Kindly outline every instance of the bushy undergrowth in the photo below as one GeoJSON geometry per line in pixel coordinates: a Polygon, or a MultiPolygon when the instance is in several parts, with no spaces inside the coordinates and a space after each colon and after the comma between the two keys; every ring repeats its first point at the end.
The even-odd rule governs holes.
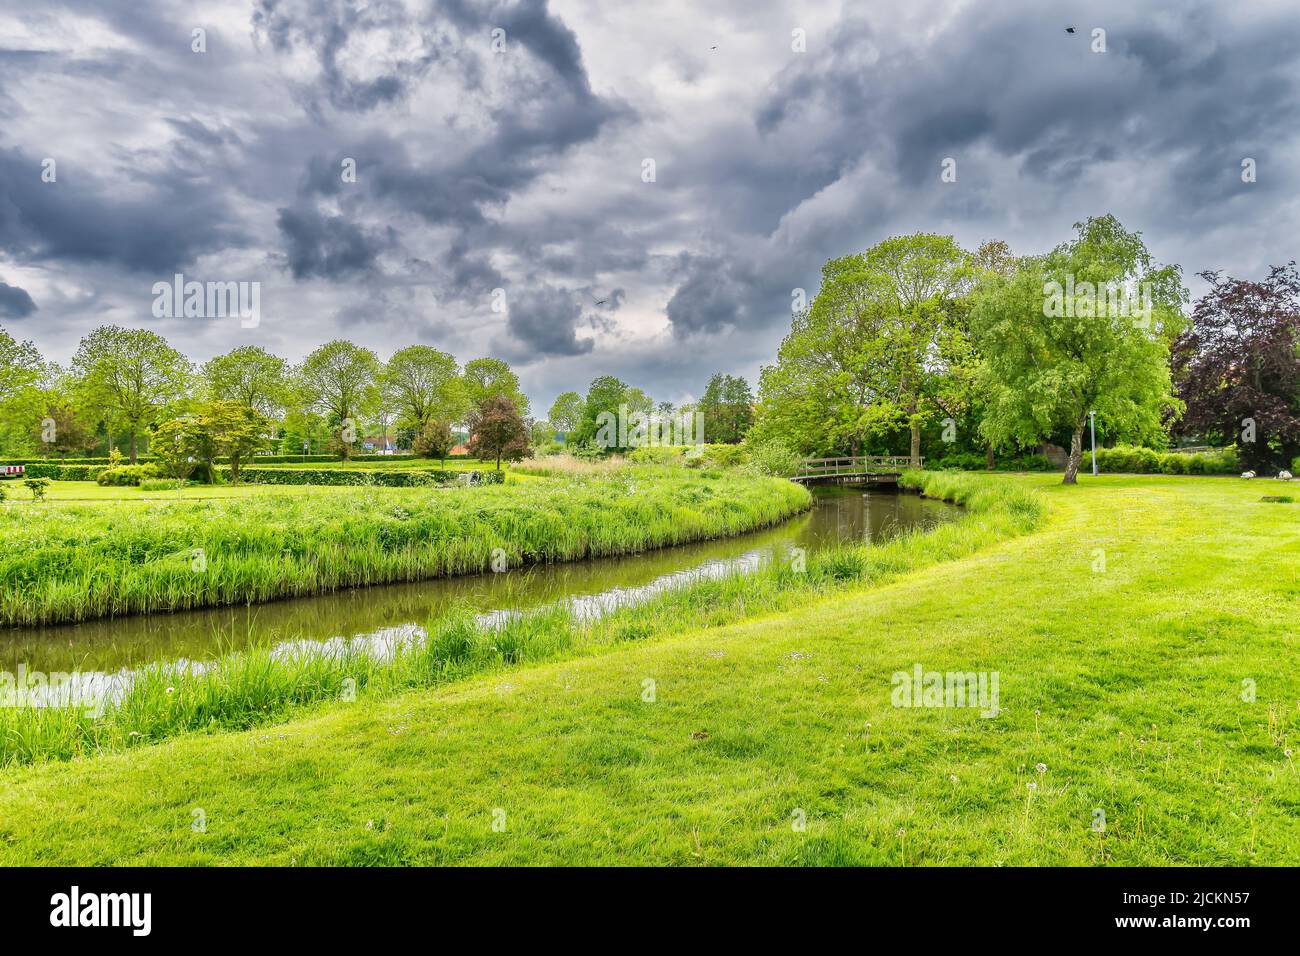
{"type": "Polygon", "coordinates": [[[809,555],[802,570],[789,561],[774,563],[751,573],[697,581],[596,618],[577,615],[564,603],[508,617],[490,626],[463,610],[428,623],[426,640],[401,646],[389,660],[380,661],[356,644],[341,641],[313,652],[287,653],[261,649],[228,655],[197,674],[158,664],[144,671],[121,701],[96,719],[76,709],[0,709],[0,764],[66,758],[148,743],[189,731],[241,729],[285,718],[301,705],[362,695],[382,696],[450,681],[487,670],[597,652],[607,647],[698,627],[725,625],[753,615],[791,609],[826,595],[888,579],[934,563],[962,558],[998,541],[1033,530],[1043,519],[1043,504],[1035,494],[1005,482],[955,473],[913,472],[903,476],[904,486],[967,507],[968,514],[933,529],[905,534],[880,545],[844,545],[809,555]]]}
{"type": "MultiPolygon", "coordinates": [[[[956,470],[975,471],[987,469],[987,459],[985,454],[971,453],[953,453],[927,462],[927,467],[937,470],[956,470]]],[[[995,469],[1005,471],[1052,471],[1058,468],[1043,454],[1025,454],[1009,458],[995,457],[995,469]]]]}
{"type": "Polygon", "coordinates": [[[139,486],[144,479],[162,477],[162,471],[155,464],[137,464],[105,468],[97,474],[95,481],[102,486],[139,486]]]}
{"type": "Polygon", "coordinates": [[[809,506],[810,494],[792,483],[743,475],[628,468],[611,474],[516,486],[440,489],[358,489],[350,495],[253,497],[218,500],[163,500],[121,509],[109,503],[68,504],[46,510],[40,522],[30,521],[30,510],[11,505],[0,508],[0,625],[25,625],[263,601],[356,586],[488,571],[496,554],[508,566],[621,554],[744,532],[775,523],[809,506]]]}
{"type": "MultiPolygon", "coordinates": [[[[1240,470],[1240,464],[1235,448],[1229,448],[1200,453],[1161,452],[1142,447],[1120,445],[1110,448],[1097,448],[1098,469],[1103,472],[1187,475],[1234,474],[1240,470]]],[[[1085,452],[1084,461],[1090,462],[1090,455],[1085,452]]]]}

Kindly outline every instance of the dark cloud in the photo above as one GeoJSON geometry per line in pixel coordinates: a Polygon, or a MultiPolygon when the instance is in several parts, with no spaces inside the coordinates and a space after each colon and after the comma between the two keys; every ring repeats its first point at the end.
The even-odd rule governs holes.
{"type": "MultiPolygon", "coordinates": [[[[756,373],[788,327],[791,289],[815,294],[821,263],[894,234],[922,230],[952,233],[965,245],[1000,236],[1022,252],[1042,251],[1067,237],[1073,221],[1110,211],[1143,234],[1159,260],[1250,275],[1294,256],[1294,220],[1300,213],[1300,18],[1284,4],[1100,0],[1074,16],[1080,35],[1064,35],[1062,17],[1033,0],[984,5],[918,0],[910,7],[844,4],[842,17],[801,11],[809,52],[790,50],[788,7],[772,0],[664,1],[631,33],[616,7],[589,3],[567,20],[545,0],[248,0],[244,13],[212,22],[206,56],[189,52],[190,14],[166,0],[54,0],[15,15],[19,33],[0,48],[0,263],[40,269],[41,348],[62,359],[105,314],[136,316],[149,278],[190,271],[263,278],[268,309],[257,341],[292,357],[339,333],[381,351],[417,338],[466,357],[501,348],[543,408],[554,393],[610,371],[664,399],[699,392],[712,371],[756,373]],[[40,183],[40,157],[59,159],[58,185],[40,183]],[[658,182],[639,181],[642,158],[657,158],[658,182]],[[506,316],[488,311],[495,288],[511,297],[506,316]],[[957,159],[958,183],[940,183],[940,163],[957,159]],[[1090,52],[1092,28],[1107,30],[1107,53],[1090,52]],[[1242,158],[1257,160],[1258,182],[1241,182],[1242,158]],[[343,158],[357,160],[357,182],[342,182],[343,158]],[[504,48],[493,52],[492,29],[504,29],[504,48]]],[[[223,331],[182,323],[160,329],[197,359],[232,346],[223,331]]]]}
{"type": "Polygon", "coordinates": [[[151,177],[145,189],[130,194],[91,175],[77,165],[55,157],[55,182],[42,181],[42,160],[14,149],[0,149],[0,250],[22,261],[117,264],[135,272],[154,274],[170,272],[192,262],[199,254],[243,241],[220,192],[204,188],[173,170],[163,170],[151,177]]]}
{"type": "Polygon", "coordinates": [[[374,269],[379,254],[390,241],[382,235],[369,234],[360,227],[341,216],[331,216],[309,208],[281,208],[276,222],[285,239],[287,266],[296,279],[316,277],[338,280],[351,278],[374,269]]]}
{"type": "Polygon", "coordinates": [[[576,330],[583,321],[584,293],[544,285],[528,287],[509,295],[507,328],[514,341],[501,343],[501,348],[512,357],[525,362],[545,357],[582,355],[592,351],[593,339],[577,337],[576,330]]]}
{"type": "Polygon", "coordinates": [[[0,281],[0,318],[21,319],[35,311],[37,307],[29,294],[23,289],[0,281]]]}

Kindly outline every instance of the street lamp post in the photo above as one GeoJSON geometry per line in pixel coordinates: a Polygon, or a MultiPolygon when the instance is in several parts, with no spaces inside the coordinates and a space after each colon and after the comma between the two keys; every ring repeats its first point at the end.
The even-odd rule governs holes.
{"type": "Polygon", "coordinates": [[[1098,475],[1098,470],[1096,454],[1095,439],[1095,411],[1089,411],[1090,420],[1091,448],[1092,460],[1092,473],[1094,477],[1098,475]]]}

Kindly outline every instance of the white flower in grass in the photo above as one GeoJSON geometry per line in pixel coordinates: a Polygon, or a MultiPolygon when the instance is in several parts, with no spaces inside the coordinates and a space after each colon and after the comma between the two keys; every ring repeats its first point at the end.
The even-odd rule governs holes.
{"type": "Polygon", "coordinates": [[[1037,790],[1037,786],[1036,782],[1031,781],[1026,784],[1028,790],[1032,792],[1037,790]]]}
{"type": "Polygon", "coordinates": [[[1048,768],[1045,763],[1040,762],[1036,764],[1035,770],[1041,775],[1046,772],[1048,768]]]}

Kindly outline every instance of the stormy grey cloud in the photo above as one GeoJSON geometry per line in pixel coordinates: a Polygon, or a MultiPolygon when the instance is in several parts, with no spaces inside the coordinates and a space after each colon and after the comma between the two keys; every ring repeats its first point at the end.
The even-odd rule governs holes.
{"type": "Polygon", "coordinates": [[[652,8],[572,0],[231,0],[213,5],[170,0],[55,0],[40,7],[0,10],[0,319],[20,319],[47,356],[66,361],[82,335],[103,322],[153,327],[197,360],[249,343],[298,359],[318,343],[343,334],[384,353],[418,340],[468,358],[494,353],[510,358],[537,407],[603,373],[617,374],[661,399],[691,398],[715,370],[755,376],[788,328],[793,290],[814,294],[821,263],[894,234],[922,230],[950,233],[969,247],[995,236],[1028,253],[1066,239],[1074,221],[1108,212],[1144,234],[1158,260],[1252,276],[1295,256],[1300,197],[1300,15],[1287,3],[1164,2],[1139,8],[1112,0],[1069,11],[1078,34],[1065,35],[1063,16],[1031,0],[985,5],[929,0],[907,5],[666,0],[652,8]],[[257,329],[151,318],[149,284],[176,270],[204,279],[259,279],[265,316],[257,329]],[[41,181],[42,159],[57,160],[57,182],[41,181]],[[194,29],[206,30],[206,53],[191,49],[194,29]],[[940,180],[944,159],[955,161],[956,182],[940,180]],[[1256,182],[1241,181],[1245,158],[1257,164],[1256,182]],[[492,309],[499,289],[511,307],[492,309]]]}
{"type": "Polygon", "coordinates": [[[0,318],[19,319],[26,317],[36,310],[36,306],[30,295],[23,289],[0,281],[0,318]]]}

